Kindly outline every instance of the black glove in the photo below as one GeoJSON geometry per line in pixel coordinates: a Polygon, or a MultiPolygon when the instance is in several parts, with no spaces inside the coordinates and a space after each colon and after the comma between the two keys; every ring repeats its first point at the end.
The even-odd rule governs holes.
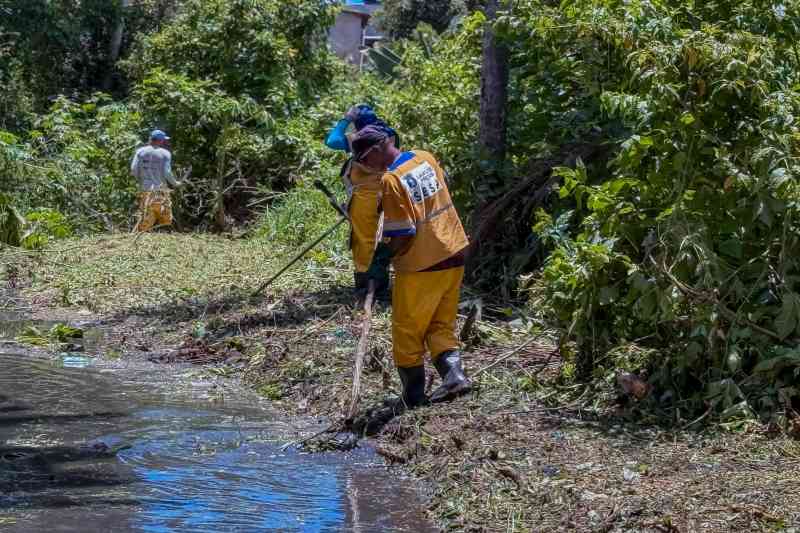
{"type": "Polygon", "coordinates": [[[375,251],[369,268],[367,272],[369,279],[375,280],[376,284],[379,288],[388,286],[389,282],[389,266],[391,259],[391,252],[388,246],[384,243],[379,243],[375,251]]]}

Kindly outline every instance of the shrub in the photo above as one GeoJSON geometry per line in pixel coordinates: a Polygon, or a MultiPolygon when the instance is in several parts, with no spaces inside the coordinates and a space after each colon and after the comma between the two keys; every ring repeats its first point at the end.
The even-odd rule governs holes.
{"type": "MultiPolygon", "coordinates": [[[[575,222],[556,244],[537,286],[546,304],[545,312],[579,348],[578,369],[584,376],[598,370],[598,357],[614,346],[634,341],[659,348],[659,356],[651,361],[652,381],[662,390],[676,391],[698,409],[707,402],[727,410],[746,398],[754,409],[773,410],[777,398],[797,398],[799,366],[792,351],[800,332],[798,193],[796,178],[800,173],[800,131],[792,118],[800,113],[797,56],[782,35],[794,32],[794,19],[759,9],[752,3],[694,11],[684,6],[643,1],[630,3],[573,1],[558,11],[532,1],[505,22],[516,35],[530,35],[522,44],[532,56],[560,57],[566,71],[557,65],[546,74],[570,103],[583,130],[593,129],[614,147],[615,157],[607,168],[561,168],[561,201],[571,205],[575,222]]],[[[553,231],[554,217],[545,217],[536,229],[541,234],[553,231]]]]}

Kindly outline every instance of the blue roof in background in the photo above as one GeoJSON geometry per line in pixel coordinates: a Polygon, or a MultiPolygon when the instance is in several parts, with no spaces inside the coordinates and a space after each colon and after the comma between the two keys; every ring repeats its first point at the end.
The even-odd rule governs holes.
{"type": "Polygon", "coordinates": [[[369,18],[381,5],[380,0],[338,0],[343,6],[346,12],[358,14],[369,18]]]}

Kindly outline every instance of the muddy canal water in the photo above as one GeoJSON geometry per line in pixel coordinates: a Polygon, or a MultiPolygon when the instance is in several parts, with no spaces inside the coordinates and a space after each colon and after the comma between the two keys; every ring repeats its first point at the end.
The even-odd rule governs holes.
{"type": "MultiPolygon", "coordinates": [[[[380,531],[436,531],[424,518],[421,501],[413,488],[367,449],[347,454],[307,454],[280,447],[295,436],[294,428],[318,425],[319,420],[287,420],[270,411],[269,404],[227,380],[211,380],[196,368],[168,367],[142,362],[115,362],[74,353],[48,358],[27,353],[16,344],[0,341],[0,532],[172,532],[333,531],[375,532],[380,531]]],[[[0,334],[10,335],[8,326],[0,334]]]]}

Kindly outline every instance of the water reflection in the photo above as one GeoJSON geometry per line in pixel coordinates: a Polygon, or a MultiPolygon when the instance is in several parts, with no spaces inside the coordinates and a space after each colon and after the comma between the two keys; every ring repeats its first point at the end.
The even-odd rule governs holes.
{"type": "Polygon", "coordinates": [[[68,356],[52,362],[22,355],[0,354],[0,530],[17,532],[92,531],[197,532],[266,531],[432,531],[420,512],[421,505],[414,492],[364,450],[352,454],[310,455],[280,450],[280,445],[290,439],[288,422],[270,415],[255,399],[236,389],[226,390],[223,403],[213,392],[215,386],[200,379],[172,378],[160,367],[133,366],[118,370],[82,356],[68,356]]]}

